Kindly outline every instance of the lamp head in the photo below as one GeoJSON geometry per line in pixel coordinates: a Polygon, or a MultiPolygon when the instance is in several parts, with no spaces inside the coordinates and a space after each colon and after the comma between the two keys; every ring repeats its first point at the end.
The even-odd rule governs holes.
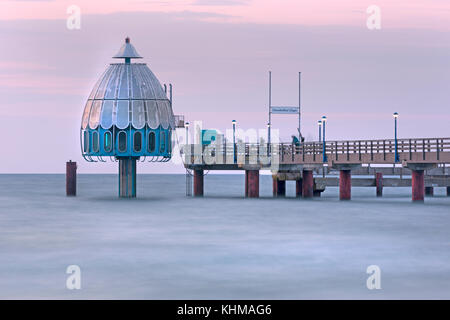
{"type": "Polygon", "coordinates": [[[232,120],[232,124],[235,125],[236,124],[236,120],[232,120]]]}
{"type": "Polygon", "coordinates": [[[186,122],[185,125],[186,128],[189,128],[190,123],[188,122],[186,122]]]}
{"type": "Polygon", "coordinates": [[[327,117],[326,116],[322,116],[322,120],[320,121],[325,122],[327,121],[327,117]]]}
{"type": "Polygon", "coordinates": [[[393,115],[394,118],[398,118],[399,114],[396,112],[394,112],[393,115]]]}

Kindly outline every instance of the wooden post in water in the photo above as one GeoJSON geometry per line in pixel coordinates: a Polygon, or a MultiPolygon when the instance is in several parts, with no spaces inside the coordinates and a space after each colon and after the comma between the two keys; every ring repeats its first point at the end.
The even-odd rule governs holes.
{"type": "Polygon", "coordinates": [[[76,196],[76,181],[77,179],[76,174],[77,166],[76,162],[72,162],[70,159],[69,162],[66,162],[66,195],[69,196],[76,196]]]}
{"type": "Polygon", "coordinates": [[[351,198],[351,170],[340,170],[339,188],[340,196],[340,200],[350,200],[351,198]]]}

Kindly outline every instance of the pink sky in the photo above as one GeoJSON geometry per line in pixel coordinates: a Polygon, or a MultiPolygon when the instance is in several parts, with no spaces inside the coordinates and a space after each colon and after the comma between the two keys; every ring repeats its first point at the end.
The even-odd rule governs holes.
{"type": "Polygon", "coordinates": [[[253,23],[276,24],[327,25],[359,25],[365,23],[366,13],[366,8],[371,5],[377,5],[382,9],[383,27],[398,28],[430,28],[444,30],[450,30],[450,1],[446,0],[348,0],[333,1],[327,0],[219,0],[121,0],[80,0],[72,1],[58,0],[54,1],[26,0],[1,0],[0,5],[0,20],[29,19],[65,19],[67,6],[74,4],[80,7],[83,14],[108,14],[120,12],[180,12],[184,11],[216,13],[221,15],[233,17],[215,17],[206,19],[219,21],[253,23]]]}
{"type": "MultiPolygon", "coordinates": [[[[217,128],[224,132],[230,125],[232,119],[237,119],[239,128],[264,128],[267,121],[267,70],[273,71],[273,105],[293,105],[297,104],[297,72],[302,71],[302,132],[309,140],[317,138],[317,120],[324,114],[328,115],[327,136],[332,139],[392,138],[392,111],[400,112],[400,137],[448,137],[450,118],[450,0],[333,1],[266,0],[118,1],[41,1],[16,1],[0,1],[0,40],[8,50],[0,50],[1,136],[6,137],[3,147],[9,156],[0,158],[0,172],[64,172],[64,163],[69,159],[77,161],[81,172],[117,172],[117,164],[88,164],[80,157],[79,128],[83,107],[91,89],[123,42],[125,36],[130,36],[138,51],[161,82],[174,84],[174,113],[185,115],[189,121],[202,120],[205,128],[217,128]],[[366,28],[366,8],[373,4],[381,7],[382,30],[371,31],[366,28]],[[73,3],[81,8],[81,30],[66,29],[66,8],[73,3]]],[[[272,124],[280,129],[281,138],[288,139],[296,128],[296,118],[277,116],[272,124]]],[[[170,164],[160,165],[149,164],[140,168],[140,172],[183,172],[183,167],[170,164]]]]}

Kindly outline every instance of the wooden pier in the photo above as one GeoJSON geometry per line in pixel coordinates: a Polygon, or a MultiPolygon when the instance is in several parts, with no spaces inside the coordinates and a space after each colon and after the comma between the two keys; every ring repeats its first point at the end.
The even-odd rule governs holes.
{"type": "Polygon", "coordinates": [[[410,138],[412,139],[397,139],[397,147],[394,139],[330,141],[322,142],[306,142],[299,145],[283,143],[272,144],[260,143],[246,143],[236,144],[218,143],[207,145],[186,145],[183,152],[185,167],[194,171],[194,196],[203,196],[203,175],[205,171],[218,170],[246,170],[245,197],[259,197],[259,170],[271,170],[273,178],[273,195],[277,197],[285,195],[287,180],[296,180],[296,195],[305,198],[317,197],[328,186],[339,186],[340,200],[351,200],[351,187],[375,187],[377,196],[382,196],[383,187],[412,187],[412,201],[423,201],[427,189],[427,195],[432,195],[432,187],[447,187],[447,195],[450,195],[450,176],[449,172],[450,156],[450,138],[410,138]],[[373,176],[356,178],[351,176],[373,176]],[[399,161],[395,161],[396,153],[399,161]]]}

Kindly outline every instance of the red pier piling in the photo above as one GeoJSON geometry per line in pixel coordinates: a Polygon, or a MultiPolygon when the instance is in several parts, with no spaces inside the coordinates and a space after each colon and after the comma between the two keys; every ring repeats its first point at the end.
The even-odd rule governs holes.
{"type": "Polygon", "coordinates": [[[77,179],[76,174],[77,166],[76,162],[72,162],[71,160],[68,162],[66,162],[66,195],[69,196],[76,196],[76,183],[77,179]]]}
{"type": "Polygon", "coordinates": [[[276,197],[281,197],[285,196],[286,192],[286,181],[284,180],[279,180],[275,175],[273,178],[273,196],[276,197]]]}
{"type": "Polygon", "coordinates": [[[383,191],[383,174],[379,172],[377,172],[375,177],[376,185],[376,196],[378,197],[382,197],[383,191]]]}
{"type": "Polygon", "coordinates": [[[423,202],[424,200],[424,193],[425,189],[424,184],[424,170],[412,170],[412,201],[419,201],[423,202]]]}
{"type": "Polygon", "coordinates": [[[309,198],[313,197],[314,185],[313,175],[313,171],[311,170],[303,170],[302,185],[302,194],[303,198],[309,198]]]}
{"type": "Polygon", "coordinates": [[[340,200],[350,200],[351,198],[351,170],[340,170],[339,188],[340,196],[340,200]]]}
{"type": "Polygon", "coordinates": [[[286,181],[284,180],[277,180],[277,196],[285,196],[286,194],[286,181]]]}
{"type": "Polygon", "coordinates": [[[246,196],[250,198],[258,198],[259,196],[259,170],[246,170],[246,196]]]}
{"type": "Polygon", "coordinates": [[[300,179],[295,181],[296,183],[296,197],[302,197],[302,181],[304,180],[300,179]]]}
{"type": "Polygon", "coordinates": [[[202,197],[204,193],[204,175],[203,170],[194,170],[194,185],[193,183],[194,191],[194,196],[197,197],[202,197]]]}
{"type": "Polygon", "coordinates": [[[273,182],[273,197],[276,197],[277,195],[277,179],[275,175],[272,180],[273,182]]]}
{"type": "Polygon", "coordinates": [[[248,197],[248,170],[245,170],[245,197],[248,197]]]}

